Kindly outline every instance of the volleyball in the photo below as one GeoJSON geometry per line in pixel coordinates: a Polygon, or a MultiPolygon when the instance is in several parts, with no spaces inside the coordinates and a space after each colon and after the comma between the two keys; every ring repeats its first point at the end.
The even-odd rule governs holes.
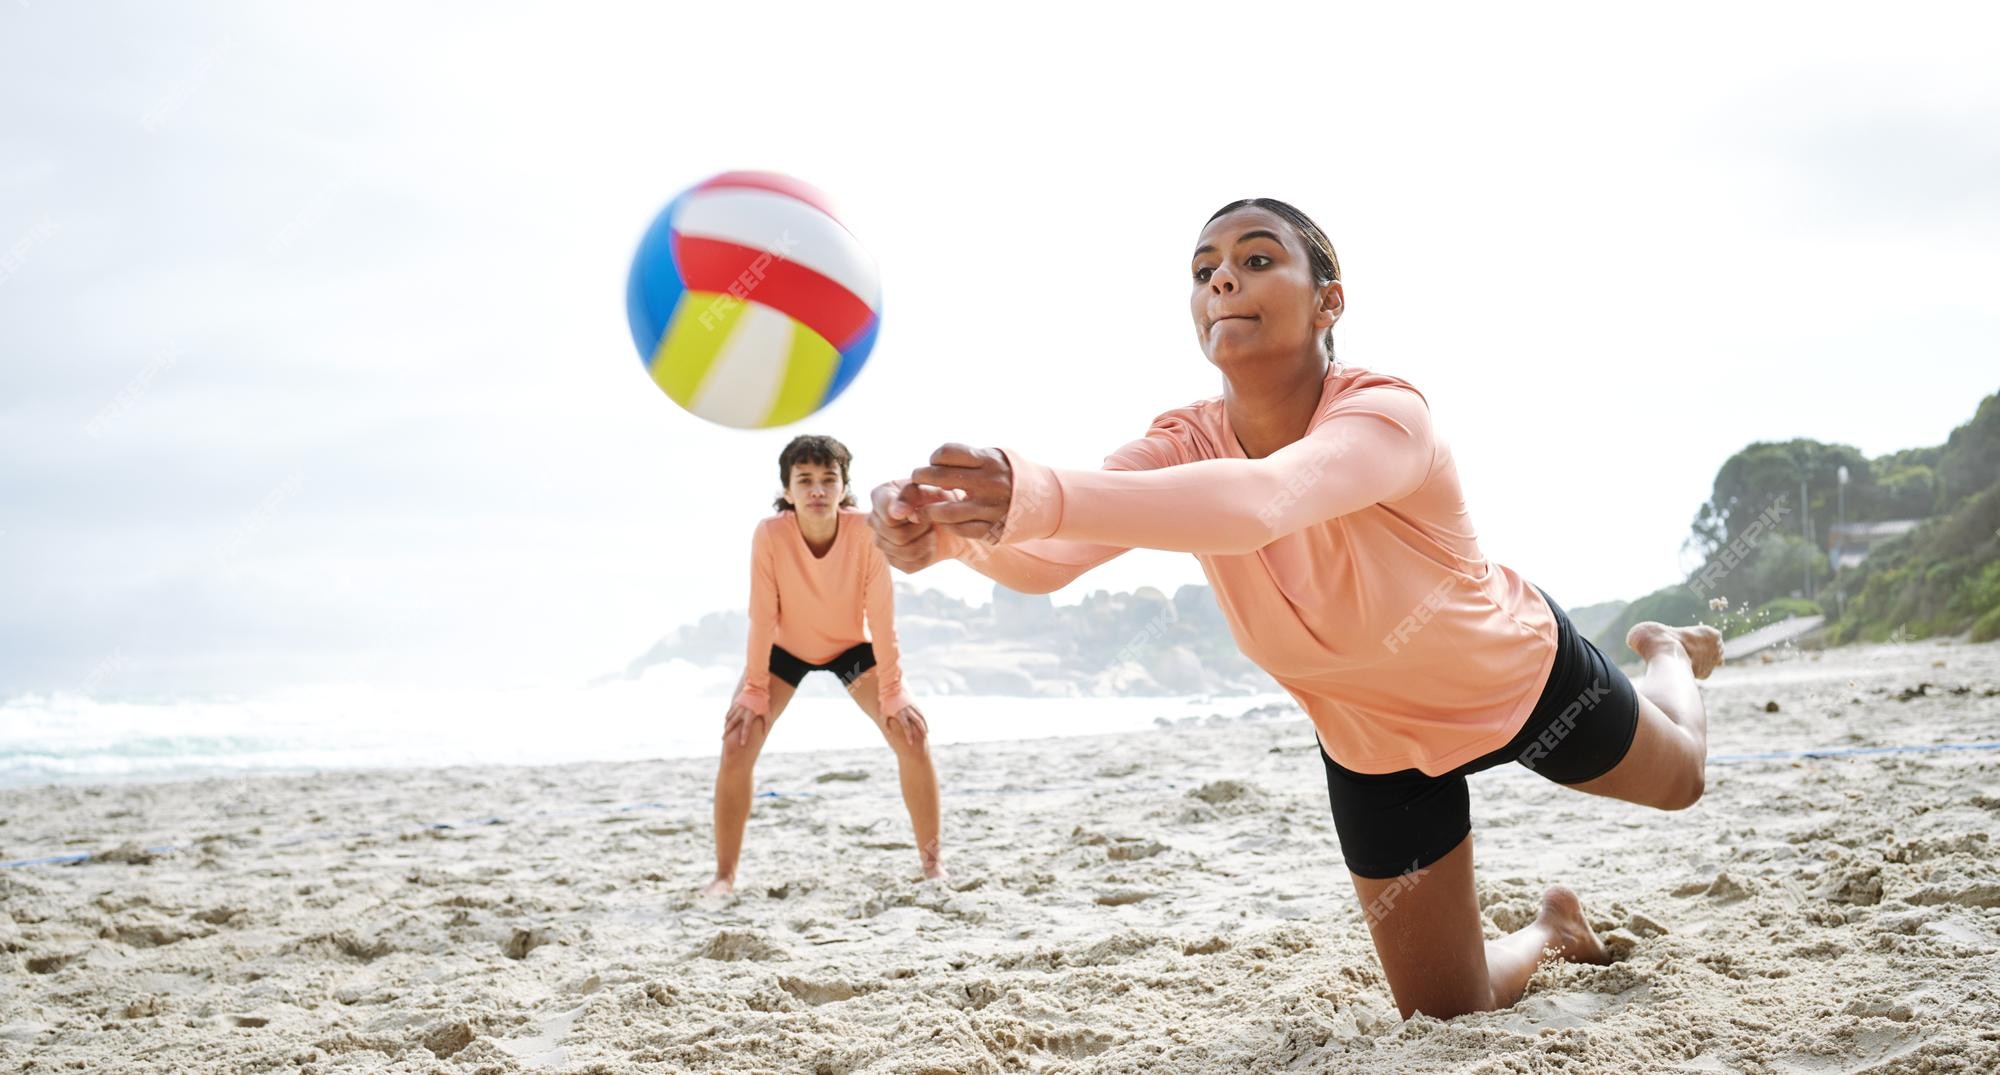
{"type": "Polygon", "coordinates": [[[776,173],[742,171],[719,174],[679,194],[659,213],[640,241],[628,278],[628,316],[634,341],[651,379],[678,405],[700,418],[734,429],[784,426],[815,413],[839,396],[858,374],[876,340],[882,303],[879,271],[867,251],[841,222],[824,193],[794,178],[776,173]]]}

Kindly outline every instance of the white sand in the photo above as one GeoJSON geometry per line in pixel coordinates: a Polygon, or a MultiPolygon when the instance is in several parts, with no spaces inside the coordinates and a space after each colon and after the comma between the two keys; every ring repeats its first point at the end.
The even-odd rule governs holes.
{"type": "MultiPolygon", "coordinates": [[[[1661,813],[1577,794],[1511,766],[1473,778],[1481,900],[1493,934],[1524,922],[1546,883],[1571,883],[1624,958],[1610,967],[1546,967],[1516,1008],[1446,1021],[1397,1021],[1339,858],[1308,726],[1284,722],[1091,738],[940,747],[951,885],[913,884],[917,865],[887,752],[767,758],[749,834],[739,897],[713,905],[691,897],[710,867],[709,761],[414,771],[0,793],[0,859],[136,845],[108,861],[0,869],[0,1067],[26,1071],[789,1072],[1716,1071],[2000,1071],[1999,751],[1954,751],[1714,764],[1706,799],[1686,813],[1661,813]]],[[[2000,646],[1919,645],[1862,649],[1721,670],[1708,689],[1714,752],[2000,740],[2000,646]],[[1901,691],[1927,680],[1933,693],[1898,701],[1901,691]]]]}

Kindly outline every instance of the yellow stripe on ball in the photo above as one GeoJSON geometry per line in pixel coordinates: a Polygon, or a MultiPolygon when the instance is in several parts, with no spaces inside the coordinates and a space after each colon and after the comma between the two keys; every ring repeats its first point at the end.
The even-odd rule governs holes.
{"type": "Polygon", "coordinates": [[[746,304],[730,295],[710,292],[689,291],[682,293],[648,371],[656,383],[679,405],[691,409],[700,386],[738,320],[742,317],[746,304]]]}
{"type": "Polygon", "coordinates": [[[785,376],[778,396],[764,422],[767,427],[785,425],[808,416],[819,407],[838,367],[839,355],[832,345],[816,332],[801,323],[793,322],[793,336],[785,376]]]}

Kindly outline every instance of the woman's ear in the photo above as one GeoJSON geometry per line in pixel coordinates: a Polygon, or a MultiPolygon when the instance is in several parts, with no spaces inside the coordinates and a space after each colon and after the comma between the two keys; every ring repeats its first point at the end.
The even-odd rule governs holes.
{"type": "Polygon", "coordinates": [[[1315,325],[1319,327],[1330,327],[1335,324],[1344,311],[1344,292],[1342,284],[1338,281],[1330,281],[1319,288],[1318,303],[1315,318],[1315,325]]]}

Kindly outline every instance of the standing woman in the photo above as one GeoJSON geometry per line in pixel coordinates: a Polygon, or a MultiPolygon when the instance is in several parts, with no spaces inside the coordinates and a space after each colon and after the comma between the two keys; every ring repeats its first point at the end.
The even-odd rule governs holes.
{"type": "Polygon", "coordinates": [[[1573,628],[1562,608],[1512,570],[1483,556],[1467,511],[1450,447],[1434,430],[1426,398],[1405,380],[1336,362],[1330,332],[1345,306],[1337,259],[1325,234],[1293,206],[1269,198],[1227,204],[1202,229],[1190,262],[1192,326],[1206,357],[1223,375],[1223,395],[1162,413],[1144,436],[1112,452],[1101,470],[1054,470],[1009,451],[946,444],[908,479],[876,488],[872,521],[889,562],[908,572],[954,556],[1006,586],[1047,593],[1132,547],[1196,554],[1240,648],[1298,699],[1316,726],[1340,847],[1398,1008],[1442,1018],[1514,1004],[1546,949],[1574,962],[1605,962],[1607,953],[1568,887],[1549,887],[1533,924],[1488,943],[1475,893],[1467,774],[1513,761],[1583,792],[1674,811],[1694,804],[1704,789],[1706,718],[1696,684],[1720,659],[1720,635],[1711,628],[1639,623],[1626,640],[1647,664],[1636,685],[1573,628]]]}
{"type": "Polygon", "coordinates": [[[911,818],[925,879],[942,879],[938,783],[928,748],[926,720],[903,687],[895,633],[892,581],[884,559],[849,489],[850,452],[834,437],[807,435],[794,438],[779,455],[780,492],[774,515],[761,521],[753,533],[750,617],[746,669],[726,718],[715,795],[716,874],[702,895],[731,893],[751,803],[754,765],[764,743],[806,673],[817,670],[834,671],[858,706],[877,726],[896,755],[903,797],[911,818]]]}

